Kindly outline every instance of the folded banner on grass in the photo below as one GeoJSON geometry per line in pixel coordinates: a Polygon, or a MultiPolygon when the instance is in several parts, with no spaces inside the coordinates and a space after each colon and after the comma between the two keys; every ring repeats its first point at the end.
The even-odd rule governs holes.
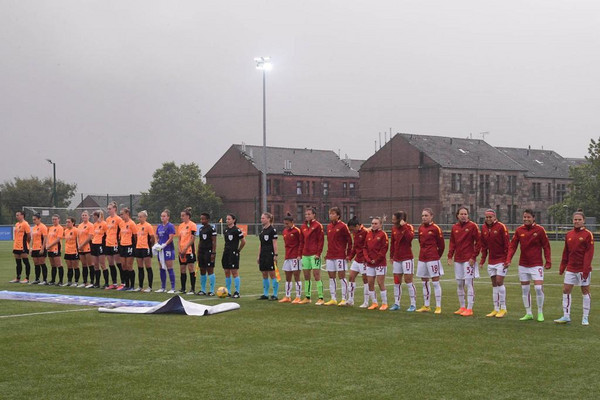
{"type": "Polygon", "coordinates": [[[160,314],[165,313],[191,315],[192,316],[205,316],[235,310],[240,308],[239,304],[231,302],[223,303],[213,306],[209,306],[193,303],[185,300],[179,296],[175,296],[164,302],[154,306],[126,306],[113,308],[103,307],[98,308],[100,312],[111,313],[147,314],[160,314]]]}
{"type": "Polygon", "coordinates": [[[59,294],[40,293],[9,291],[0,291],[0,299],[7,300],[43,302],[61,304],[68,304],[86,306],[123,307],[151,307],[160,304],[160,302],[154,301],[133,300],[127,299],[111,298],[69,295],[59,294]]]}

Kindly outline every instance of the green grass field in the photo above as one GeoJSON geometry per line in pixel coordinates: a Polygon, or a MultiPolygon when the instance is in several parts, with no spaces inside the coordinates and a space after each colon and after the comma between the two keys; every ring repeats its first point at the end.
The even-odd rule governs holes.
{"type": "MultiPolygon", "coordinates": [[[[557,274],[563,243],[553,242],[553,268],[546,276],[545,323],[518,321],[524,313],[515,265],[506,280],[509,315],[503,320],[484,318],[492,308],[491,287],[484,269],[476,285],[477,293],[474,318],[459,317],[451,314],[458,306],[453,272],[448,267],[443,283],[443,315],[371,311],[361,309],[282,304],[255,300],[262,291],[261,276],[255,264],[258,240],[250,237],[241,264],[242,294],[240,310],[208,317],[189,317],[178,315],[136,315],[102,314],[93,309],[80,306],[0,300],[0,399],[100,399],[233,398],[290,399],[386,399],[409,398],[453,399],[576,398],[593,397],[600,389],[596,368],[600,353],[600,311],[593,298],[589,327],[581,327],[581,297],[577,287],[573,297],[572,325],[558,326],[551,321],[562,315],[561,298],[562,277],[557,274]]],[[[0,247],[0,289],[156,300],[166,300],[171,295],[133,293],[10,284],[15,268],[10,243],[1,242],[0,247]]],[[[390,270],[387,281],[389,302],[393,303],[392,279],[390,270]]],[[[221,300],[193,296],[192,300],[212,304],[221,300]]],[[[224,275],[220,266],[217,270],[217,286],[224,285],[224,275]]],[[[422,305],[421,285],[417,284],[417,306],[422,305]]],[[[406,309],[408,298],[404,289],[402,309],[406,309]]],[[[357,289],[357,303],[362,299],[362,289],[357,289]]],[[[598,290],[598,284],[593,284],[592,295],[598,290]]],[[[155,268],[155,289],[159,279],[155,268]]]]}

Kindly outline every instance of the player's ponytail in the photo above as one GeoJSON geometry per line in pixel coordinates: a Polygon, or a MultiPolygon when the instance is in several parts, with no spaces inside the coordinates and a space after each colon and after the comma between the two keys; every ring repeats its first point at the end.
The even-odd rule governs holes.
{"type": "Polygon", "coordinates": [[[187,216],[191,218],[192,214],[192,209],[191,207],[187,207],[185,208],[181,211],[181,212],[187,215],[187,216]]]}
{"type": "Polygon", "coordinates": [[[573,218],[574,217],[577,215],[581,216],[585,221],[585,216],[582,208],[578,208],[573,214],[573,218]]]}
{"type": "Polygon", "coordinates": [[[398,211],[393,214],[398,222],[402,221],[403,219],[406,223],[407,221],[407,213],[404,211],[398,211]]]}
{"type": "Polygon", "coordinates": [[[266,216],[269,220],[269,221],[272,225],[274,219],[273,214],[272,214],[268,212],[264,212],[262,215],[266,216]]]}
{"type": "Polygon", "coordinates": [[[359,221],[357,217],[358,216],[353,216],[348,222],[348,226],[351,227],[357,226],[360,225],[359,221]]]}
{"type": "Polygon", "coordinates": [[[233,214],[227,214],[227,216],[228,216],[233,220],[234,224],[234,226],[237,222],[237,217],[233,214]]]}
{"type": "Polygon", "coordinates": [[[291,213],[287,212],[289,213],[286,213],[286,215],[283,220],[289,222],[294,222],[294,218],[293,218],[291,213]]]}

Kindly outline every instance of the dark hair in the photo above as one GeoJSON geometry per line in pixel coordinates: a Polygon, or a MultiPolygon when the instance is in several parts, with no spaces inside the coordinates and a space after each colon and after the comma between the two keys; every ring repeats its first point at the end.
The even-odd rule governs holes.
{"type": "Polygon", "coordinates": [[[69,217],[66,219],[70,221],[74,224],[76,224],[76,219],[73,217],[69,217]]]}
{"type": "Polygon", "coordinates": [[[26,215],[25,211],[20,210],[15,212],[18,213],[22,215],[24,218],[26,215]]]}
{"type": "Polygon", "coordinates": [[[38,219],[41,219],[41,216],[39,212],[37,212],[33,214],[33,218],[34,217],[38,219]]]}
{"type": "Polygon", "coordinates": [[[583,211],[584,210],[580,208],[578,209],[573,213],[573,217],[577,215],[581,216],[585,221],[585,216],[583,211]]]}
{"type": "Polygon", "coordinates": [[[360,225],[360,223],[357,217],[358,216],[354,216],[349,220],[347,225],[350,227],[356,226],[360,225]]]}
{"type": "Polygon", "coordinates": [[[535,215],[532,209],[525,209],[523,212],[523,214],[527,214],[526,213],[531,215],[535,220],[535,215]]]}
{"type": "Polygon", "coordinates": [[[187,214],[186,215],[189,217],[193,216],[192,215],[192,209],[191,207],[187,207],[185,208],[180,212],[187,214]]]}
{"type": "Polygon", "coordinates": [[[121,209],[121,212],[125,213],[129,215],[131,215],[131,213],[129,209],[130,208],[125,207],[121,209]]]}
{"type": "Polygon", "coordinates": [[[166,213],[169,218],[171,215],[171,213],[169,209],[165,209],[161,212],[164,213],[166,213]]]}
{"type": "Polygon", "coordinates": [[[458,216],[461,210],[463,210],[463,209],[467,211],[467,214],[469,214],[469,209],[467,207],[463,206],[462,206],[458,208],[456,212],[456,216],[458,219],[458,216]]]}
{"type": "Polygon", "coordinates": [[[230,216],[234,221],[234,225],[237,221],[237,217],[233,214],[227,214],[227,216],[230,216]]]}
{"type": "Polygon", "coordinates": [[[111,201],[107,206],[107,207],[111,207],[111,206],[115,208],[116,209],[118,209],[117,203],[115,201],[111,201]]]}
{"type": "Polygon", "coordinates": [[[316,214],[316,209],[313,207],[309,207],[304,211],[311,211],[315,216],[316,214]]]}
{"type": "Polygon", "coordinates": [[[199,215],[206,217],[209,221],[210,219],[210,214],[205,212],[204,212],[199,215]]]}
{"type": "Polygon", "coordinates": [[[294,218],[293,218],[291,213],[288,212],[284,218],[282,219],[285,221],[294,222],[294,218]]]}
{"type": "Polygon", "coordinates": [[[404,220],[406,223],[407,221],[407,213],[404,211],[398,211],[393,214],[396,219],[399,220],[404,220]]]}
{"type": "Polygon", "coordinates": [[[424,211],[428,213],[433,217],[434,215],[433,210],[430,208],[426,207],[425,209],[424,207],[422,211],[424,211]]]}
{"type": "Polygon", "coordinates": [[[332,207],[329,209],[329,213],[333,213],[332,212],[337,214],[339,218],[341,216],[341,212],[339,207],[332,207]]]}
{"type": "Polygon", "coordinates": [[[104,214],[102,210],[97,210],[93,212],[93,215],[100,219],[100,218],[104,219],[104,214]]]}

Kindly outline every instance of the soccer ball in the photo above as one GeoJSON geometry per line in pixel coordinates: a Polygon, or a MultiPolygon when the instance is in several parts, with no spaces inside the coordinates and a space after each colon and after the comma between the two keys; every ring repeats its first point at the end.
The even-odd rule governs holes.
{"type": "Polygon", "coordinates": [[[225,298],[227,297],[229,293],[226,287],[219,287],[216,293],[217,297],[221,298],[225,298]]]}

